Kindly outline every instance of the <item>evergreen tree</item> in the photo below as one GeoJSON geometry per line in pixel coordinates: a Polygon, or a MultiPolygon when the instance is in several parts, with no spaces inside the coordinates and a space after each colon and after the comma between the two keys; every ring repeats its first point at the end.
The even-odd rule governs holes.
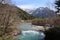
{"type": "Polygon", "coordinates": [[[56,0],[55,4],[57,5],[55,6],[57,10],[58,13],[60,10],[60,0],[56,0]]]}

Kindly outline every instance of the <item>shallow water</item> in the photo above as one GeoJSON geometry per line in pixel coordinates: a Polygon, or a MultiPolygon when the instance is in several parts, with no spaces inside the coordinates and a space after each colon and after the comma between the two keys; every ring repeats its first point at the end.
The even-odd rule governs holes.
{"type": "Polygon", "coordinates": [[[29,28],[30,28],[32,24],[30,23],[24,23],[19,25],[18,24],[18,28],[22,30],[22,31],[21,35],[16,36],[15,40],[44,40],[45,35],[43,34],[45,33],[34,30],[30,30],[29,28]]]}
{"type": "Polygon", "coordinates": [[[45,34],[44,36],[43,32],[34,31],[30,30],[26,31],[22,31],[22,34],[16,37],[16,40],[44,40],[45,34]]]}

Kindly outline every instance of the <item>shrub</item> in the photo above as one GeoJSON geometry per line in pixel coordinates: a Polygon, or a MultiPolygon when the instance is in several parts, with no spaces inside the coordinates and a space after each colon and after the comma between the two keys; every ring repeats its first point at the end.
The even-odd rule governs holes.
{"type": "Polygon", "coordinates": [[[45,19],[40,19],[36,18],[38,19],[33,19],[32,22],[33,25],[36,25],[43,26],[49,23],[49,21],[46,17],[45,19]]]}
{"type": "Polygon", "coordinates": [[[45,36],[46,34],[45,40],[60,40],[60,28],[59,27],[55,27],[50,29],[46,31],[45,32],[45,36]]]}

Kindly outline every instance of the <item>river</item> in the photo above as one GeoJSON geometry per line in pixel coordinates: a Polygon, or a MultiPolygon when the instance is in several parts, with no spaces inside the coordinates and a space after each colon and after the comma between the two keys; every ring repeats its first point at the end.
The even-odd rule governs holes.
{"type": "Polygon", "coordinates": [[[21,29],[22,32],[21,35],[16,36],[15,40],[44,40],[45,35],[44,34],[44,33],[40,31],[40,32],[35,30],[31,30],[28,28],[30,28],[32,24],[30,23],[23,23],[17,26],[20,30],[21,29]]]}

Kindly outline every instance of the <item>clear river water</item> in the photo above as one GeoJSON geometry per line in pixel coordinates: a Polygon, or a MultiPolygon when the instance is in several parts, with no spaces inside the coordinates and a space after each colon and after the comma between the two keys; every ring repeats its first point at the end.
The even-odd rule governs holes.
{"type": "Polygon", "coordinates": [[[16,36],[15,40],[44,40],[45,35],[44,34],[44,33],[40,31],[40,32],[35,30],[31,30],[28,28],[30,28],[32,24],[30,23],[23,23],[17,26],[22,32],[20,35],[16,36]]]}

